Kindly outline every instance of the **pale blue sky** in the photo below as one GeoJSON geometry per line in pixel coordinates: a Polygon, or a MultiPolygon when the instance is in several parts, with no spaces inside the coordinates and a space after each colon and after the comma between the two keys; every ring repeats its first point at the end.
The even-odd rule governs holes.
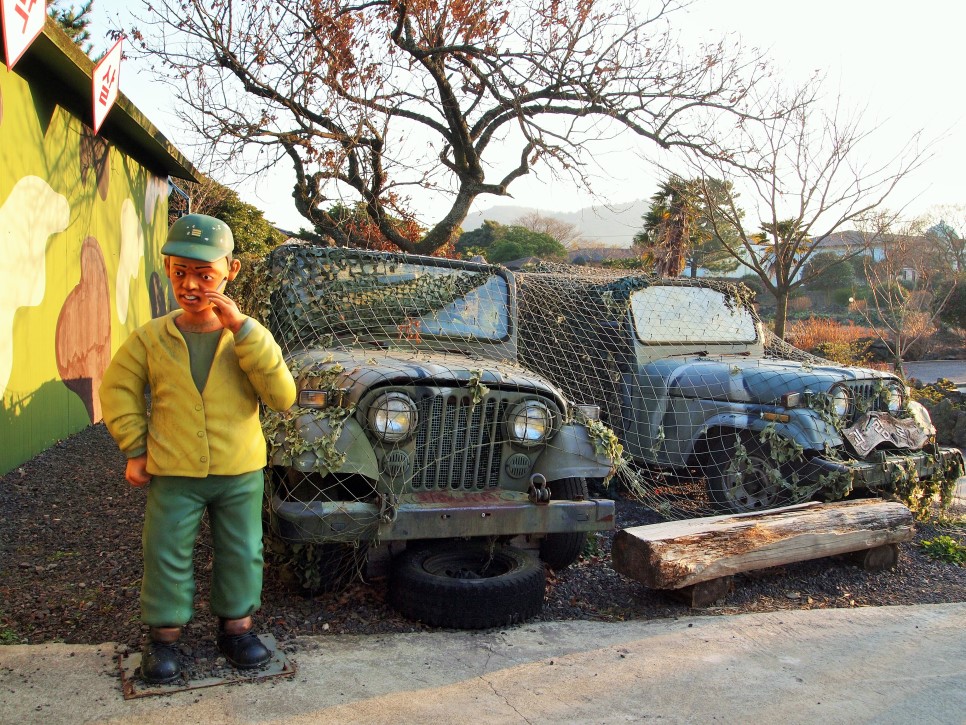
{"type": "MultiPolygon", "coordinates": [[[[875,135],[875,156],[890,157],[920,128],[928,138],[939,138],[934,158],[895,192],[893,207],[905,204],[916,214],[931,205],[966,203],[966,108],[960,88],[963,65],[962,39],[966,25],[966,5],[940,0],[921,0],[915,4],[893,0],[814,0],[807,4],[756,0],[700,0],[678,16],[675,26],[685,39],[716,38],[727,32],[739,32],[745,45],[765,48],[780,71],[801,79],[816,69],[826,74],[829,96],[839,93],[851,105],[865,107],[867,123],[883,125],[875,135]]],[[[514,183],[512,200],[479,199],[479,210],[502,204],[521,204],[549,210],[573,210],[596,202],[571,186],[532,176],[514,183]]],[[[649,197],[656,185],[654,171],[629,159],[626,150],[614,147],[612,164],[602,155],[609,173],[597,185],[598,196],[614,203],[649,197]]],[[[179,136],[163,86],[151,80],[149,73],[129,67],[122,69],[121,90],[177,145],[179,136]]],[[[270,220],[289,229],[305,225],[291,201],[291,173],[287,168],[257,184],[247,183],[240,187],[243,198],[263,209],[270,220]]],[[[108,47],[102,36],[110,16],[126,17],[131,0],[94,0],[94,31],[98,51],[108,47]]],[[[428,205],[420,211],[429,218],[441,208],[428,205]]]]}

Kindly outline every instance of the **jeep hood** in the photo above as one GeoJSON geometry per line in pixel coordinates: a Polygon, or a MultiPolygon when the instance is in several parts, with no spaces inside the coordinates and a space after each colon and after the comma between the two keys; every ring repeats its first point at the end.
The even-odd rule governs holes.
{"type": "Polygon", "coordinates": [[[855,381],[898,380],[893,374],[864,368],[829,365],[812,365],[791,361],[752,359],[728,356],[714,359],[681,360],[663,359],[645,366],[646,375],[658,375],[666,380],[669,396],[712,399],[765,404],[775,404],[785,393],[802,392],[826,392],[833,383],[855,381]]]}
{"type": "Polygon", "coordinates": [[[311,351],[299,351],[289,357],[290,367],[297,372],[298,389],[313,388],[313,380],[322,377],[325,381],[325,387],[347,391],[347,403],[356,403],[371,388],[399,385],[411,385],[466,386],[477,380],[488,388],[535,392],[555,400],[563,411],[566,407],[564,399],[559,391],[543,378],[515,364],[457,353],[419,352],[405,351],[404,355],[377,349],[337,348],[311,351]]]}

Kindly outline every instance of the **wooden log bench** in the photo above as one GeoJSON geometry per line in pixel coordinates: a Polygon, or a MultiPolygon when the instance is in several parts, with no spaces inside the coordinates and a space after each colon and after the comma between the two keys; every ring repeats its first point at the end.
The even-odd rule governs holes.
{"type": "Polygon", "coordinates": [[[616,534],[612,550],[612,562],[615,570],[654,589],[672,590],[692,607],[707,606],[728,593],[733,574],[801,561],[849,553],[858,565],[871,570],[881,570],[894,567],[898,561],[898,543],[913,539],[915,531],[913,514],[901,503],[869,499],[831,503],[807,503],[755,513],[707,517],[642,526],[621,530],[616,534]]]}

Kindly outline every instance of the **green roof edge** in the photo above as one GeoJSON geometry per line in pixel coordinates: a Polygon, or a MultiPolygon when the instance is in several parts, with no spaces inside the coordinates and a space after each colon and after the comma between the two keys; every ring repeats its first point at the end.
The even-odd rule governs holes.
{"type": "MultiPolygon", "coordinates": [[[[198,181],[201,174],[186,158],[148,119],[123,92],[119,91],[116,102],[105,118],[98,135],[116,144],[153,171],[190,181],[198,181]]],[[[95,63],[71,40],[52,18],[48,17],[43,31],[35,40],[18,63],[15,72],[20,71],[22,64],[40,64],[49,71],[72,92],[72,98],[65,99],[64,105],[77,114],[86,125],[92,126],[92,80],[95,63]]]]}

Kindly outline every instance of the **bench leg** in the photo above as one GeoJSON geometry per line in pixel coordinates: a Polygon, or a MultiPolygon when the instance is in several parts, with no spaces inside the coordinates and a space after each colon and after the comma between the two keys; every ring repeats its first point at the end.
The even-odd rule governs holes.
{"type": "Polygon", "coordinates": [[[727,595],[731,589],[732,583],[732,576],[726,576],[698,583],[678,589],[670,590],[674,596],[692,608],[705,608],[727,595]]]}
{"type": "Polygon", "coordinates": [[[854,564],[868,571],[877,572],[895,568],[899,560],[899,548],[897,544],[888,544],[852,553],[850,557],[854,564]]]}

